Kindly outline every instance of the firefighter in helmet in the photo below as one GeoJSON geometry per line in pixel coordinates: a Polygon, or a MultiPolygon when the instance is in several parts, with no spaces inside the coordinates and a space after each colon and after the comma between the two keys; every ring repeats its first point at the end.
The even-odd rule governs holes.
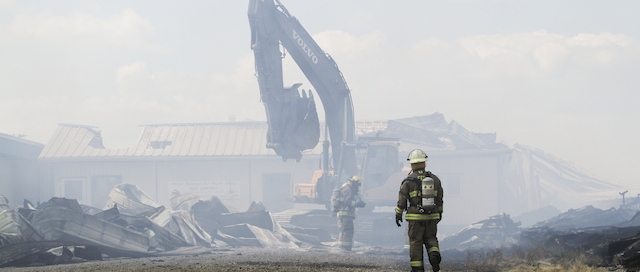
{"type": "Polygon", "coordinates": [[[441,258],[437,236],[437,225],[440,221],[442,217],[443,207],[443,191],[440,179],[435,175],[429,171],[425,171],[427,156],[425,152],[419,149],[414,149],[409,154],[407,159],[411,165],[411,171],[408,175],[402,182],[399,193],[399,198],[396,210],[396,223],[400,228],[402,220],[402,214],[406,210],[405,218],[408,224],[408,234],[410,242],[409,252],[410,256],[410,265],[413,271],[424,271],[423,252],[423,246],[426,247],[429,261],[432,267],[433,271],[439,271],[441,258]]]}
{"type": "Polygon", "coordinates": [[[338,189],[334,190],[332,198],[333,214],[338,216],[338,226],[340,231],[339,238],[339,245],[342,250],[347,251],[351,251],[353,244],[355,209],[360,208],[365,206],[365,203],[361,200],[358,192],[362,182],[358,176],[354,175],[338,189]]]}

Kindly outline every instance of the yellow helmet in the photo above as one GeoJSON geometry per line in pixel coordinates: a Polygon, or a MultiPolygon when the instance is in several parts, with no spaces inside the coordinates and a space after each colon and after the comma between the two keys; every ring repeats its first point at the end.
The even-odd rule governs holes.
{"type": "Polygon", "coordinates": [[[411,164],[423,162],[426,162],[428,157],[426,153],[423,151],[419,149],[413,149],[409,154],[407,160],[411,164]]]}
{"type": "Polygon", "coordinates": [[[361,185],[361,180],[359,176],[355,175],[350,178],[349,177],[349,181],[356,185],[361,185]]]}

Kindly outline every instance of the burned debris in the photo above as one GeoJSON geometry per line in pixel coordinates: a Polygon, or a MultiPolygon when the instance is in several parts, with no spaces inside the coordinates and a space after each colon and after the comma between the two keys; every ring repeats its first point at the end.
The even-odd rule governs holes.
{"type": "Polygon", "coordinates": [[[531,227],[534,228],[547,227],[553,229],[567,231],[574,229],[588,228],[606,226],[613,226],[624,223],[630,220],[636,212],[632,210],[611,208],[607,210],[603,210],[590,205],[577,209],[571,209],[550,219],[535,224],[531,227]]]}
{"type": "Polygon", "coordinates": [[[141,232],[102,220],[95,216],[85,214],[76,200],[60,198],[54,197],[43,205],[35,214],[31,222],[38,232],[42,234],[45,240],[52,241],[65,241],[71,245],[94,246],[99,246],[105,251],[111,252],[110,255],[125,256],[147,256],[147,252],[149,247],[149,237],[141,232]]]}
{"type": "Polygon", "coordinates": [[[622,266],[628,269],[640,269],[640,211],[630,209],[622,207],[603,210],[589,205],[578,209],[572,209],[526,228],[522,228],[519,222],[514,222],[509,215],[502,213],[471,224],[454,235],[444,238],[441,242],[441,248],[450,254],[459,256],[460,252],[489,250],[520,251],[524,249],[544,248],[549,255],[578,251],[593,257],[591,261],[600,266],[622,266]]]}
{"type": "MultiPolygon", "coordinates": [[[[321,211],[292,209],[272,214],[260,203],[252,203],[246,211],[230,211],[218,197],[205,197],[173,191],[170,198],[171,208],[158,204],[136,186],[131,184],[119,184],[111,190],[107,204],[102,208],[80,205],[77,200],[55,197],[37,205],[25,200],[22,206],[11,210],[8,199],[0,195],[0,267],[45,265],[120,257],[137,257],[200,254],[245,247],[284,249],[317,249],[324,246],[328,251],[335,241],[332,235],[336,224],[321,211]]],[[[451,260],[467,252],[491,249],[532,249],[538,247],[548,249],[549,254],[565,251],[580,250],[600,261],[598,265],[609,266],[616,265],[632,269],[640,268],[640,212],[632,207],[638,204],[630,198],[626,206],[604,210],[589,206],[556,214],[557,210],[546,207],[535,218],[548,218],[525,227],[504,212],[473,223],[455,234],[441,239],[440,247],[451,260]]],[[[361,232],[357,243],[368,242],[361,232]]],[[[380,217],[385,222],[391,222],[388,218],[380,217]]]]}
{"type": "Polygon", "coordinates": [[[520,222],[514,223],[508,214],[502,213],[496,215],[469,225],[454,235],[443,239],[440,245],[442,249],[451,249],[462,250],[478,248],[495,248],[515,244],[516,240],[514,236],[522,230],[519,228],[520,222]]]}
{"type": "MultiPolygon", "coordinates": [[[[276,221],[261,203],[253,203],[246,212],[231,212],[217,197],[205,198],[175,191],[171,196],[172,210],[156,203],[136,186],[131,184],[120,184],[113,188],[104,209],[80,205],[77,200],[55,197],[35,207],[26,200],[22,208],[10,209],[8,201],[4,196],[0,196],[0,267],[63,263],[75,260],[101,260],[105,257],[138,257],[180,254],[187,252],[209,252],[217,246],[279,248],[295,249],[307,244],[315,238],[299,240],[276,221]]],[[[305,237],[313,237],[313,233],[307,233],[305,237]]]]}

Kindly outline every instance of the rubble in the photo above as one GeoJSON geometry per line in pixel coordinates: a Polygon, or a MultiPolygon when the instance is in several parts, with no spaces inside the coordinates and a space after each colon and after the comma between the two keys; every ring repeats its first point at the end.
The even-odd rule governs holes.
{"type": "MultiPolygon", "coordinates": [[[[253,202],[245,212],[231,212],[218,197],[205,197],[174,191],[171,196],[171,210],[156,203],[136,186],[131,184],[120,184],[111,191],[107,205],[102,209],[79,204],[76,200],[55,197],[42,204],[34,205],[26,199],[22,207],[11,209],[6,198],[0,195],[0,267],[56,264],[69,262],[73,259],[94,260],[115,257],[165,256],[187,254],[201,254],[238,247],[297,250],[332,246],[334,240],[330,232],[335,226],[335,220],[328,220],[324,211],[290,210],[272,214],[260,203],[253,202]]],[[[500,213],[472,224],[455,234],[442,239],[440,243],[441,249],[446,252],[511,247],[530,248],[538,245],[562,250],[579,249],[601,258],[606,265],[618,265],[631,269],[640,268],[640,212],[626,208],[602,210],[591,206],[566,211],[524,229],[519,222],[514,222],[508,214],[500,213]]],[[[538,211],[547,217],[557,211],[546,207],[538,211]]]]}
{"type": "MultiPolygon", "coordinates": [[[[252,203],[245,212],[230,212],[218,197],[202,197],[176,191],[171,194],[171,211],[156,203],[136,186],[131,184],[121,184],[112,189],[107,205],[102,209],[81,205],[76,200],[55,197],[36,206],[25,200],[22,208],[10,209],[7,198],[0,197],[0,266],[51,264],[69,262],[73,257],[88,260],[101,260],[106,257],[132,257],[176,255],[196,252],[205,253],[221,247],[251,247],[277,249],[297,249],[331,245],[332,238],[328,228],[309,227],[309,221],[321,221],[329,227],[335,227],[335,220],[326,220],[326,215],[320,211],[303,211],[289,210],[273,215],[260,203],[252,203]]],[[[573,209],[524,229],[507,214],[501,213],[470,225],[454,235],[444,238],[441,242],[442,250],[466,250],[482,248],[497,248],[514,246],[531,247],[537,244],[549,247],[572,249],[579,248],[601,257],[608,263],[631,267],[640,267],[640,213],[624,208],[603,210],[588,206],[578,209],[573,209]]]]}
{"type": "Polygon", "coordinates": [[[635,211],[627,209],[621,209],[611,208],[607,210],[598,209],[590,205],[588,205],[578,209],[570,209],[566,212],[560,214],[550,219],[534,224],[532,228],[546,227],[557,230],[570,231],[568,230],[605,226],[614,226],[629,221],[634,216],[635,211]]]}
{"type": "Polygon", "coordinates": [[[445,238],[441,241],[440,246],[443,250],[453,249],[460,250],[483,248],[495,248],[512,245],[517,242],[516,235],[521,231],[520,227],[520,222],[514,223],[508,214],[501,213],[483,220],[471,224],[454,235],[445,238]]]}
{"type": "MultiPolygon", "coordinates": [[[[178,235],[164,228],[153,221],[144,213],[134,216],[130,216],[119,212],[117,206],[97,214],[96,217],[106,221],[114,223],[119,225],[136,229],[142,232],[152,233],[149,239],[149,245],[152,250],[162,251],[175,249],[181,247],[187,247],[191,245],[178,235]]],[[[162,206],[147,213],[149,214],[154,214],[158,212],[164,211],[164,207],[162,206]]]]}
{"type": "MultiPolygon", "coordinates": [[[[21,214],[13,210],[8,209],[8,205],[2,204],[0,209],[0,266],[20,259],[30,255],[34,255],[62,245],[60,242],[52,243],[39,243],[45,239],[21,214]]],[[[5,199],[4,196],[0,196],[0,199],[5,199]]]]}
{"type": "Polygon", "coordinates": [[[146,194],[139,189],[136,185],[130,184],[119,184],[114,187],[109,194],[109,199],[104,209],[110,209],[117,205],[119,206],[121,212],[131,215],[135,215],[152,210],[161,206],[154,201],[146,194]]]}
{"type": "Polygon", "coordinates": [[[230,213],[228,208],[215,196],[208,199],[190,194],[172,191],[171,202],[173,208],[190,209],[196,222],[208,235],[225,243],[231,246],[253,246],[269,248],[297,248],[299,241],[280,226],[262,204],[253,202],[246,212],[242,212],[230,213]]]}
{"type": "Polygon", "coordinates": [[[61,241],[39,241],[37,242],[25,242],[0,246],[0,267],[1,267],[36,264],[42,263],[47,264],[55,264],[63,259],[52,259],[50,251],[55,248],[60,248],[66,245],[68,243],[61,241]]]}
{"type": "Polygon", "coordinates": [[[562,212],[554,206],[549,205],[531,211],[525,212],[517,216],[512,216],[513,222],[521,222],[521,227],[526,228],[530,227],[537,223],[550,219],[560,214],[562,212]]]}
{"type": "Polygon", "coordinates": [[[613,208],[602,210],[589,205],[578,209],[572,209],[548,220],[538,223],[520,234],[520,244],[524,246],[540,245],[557,248],[562,250],[573,249],[579,249],[603,259],[606,264],[621,265],[627,268],[640,268],[640,254],[638,254],[640,248],[637,243],[640,238],[640,217],[638,212],[630,209],[620,208],[613,208]]]}
{"type": "Polygon", "coordinates": [[[42,234],[45,240],[52,241],[65,241],[71,244],[79,245],[98,246],[105,252],[110,252],[112,256],[149,256],[147,253],[149,249],[149,238],[147,234],[126,227],[102,220],[95,216],[85,214],[76,200],[72,199],[67,199],[54,197],[43,205],[34,215],[32,223],[38,232],[42,234]]]}
{"type": "Polygon", "coordinates": [[[171,211],[165,210],[149,218],[155,223],[172,233],[176,234],[181,237],[181,239],[191,246],[199,246],[210,247],[213,241],[211,236],[200,227],[195,220],[190,212],[181,210],[179,211],[171,211]]]}
{"type": "Polygon", "coordinates": [[[514,223],[507,214],[502,213],[484,220],[473,223],[456,234],[445,238],[440,242],[441,250],[445,250],[451,255],[456,255],[465,250],[482,250],[519,248],[518,250],[540,247],[550,252],[558,252],[579,251],[599,258],[589,258],[593,260],[602,260],[601,266],[622,266],[627,269],[640,269],[640,212],[623,208],[602,210],[589,205],[578,209],[571,209],[544,221],[539,222],[528,228],[520,228],[520,222],[514,223]]]}
{"type": "Polygon", "coordinates": [[[40,241],[44,239],[37,230],[33,227],[29,221],[22,216],[19,212],[12,210],[0,210],[0,245],[16,244],[16,243],[40,241]]]}
{"type": "Polygon", "coordinates": [[[207,198],[186,193],[181,194],[178,190],[173,190],[171,197],[171,202],[173,210],[190,210],[193,214],[195,220],[203,230],[214,238],[218,238],[226,242],[229,242],[228,236],[220,235],[218,231],[220,227],[216,219],[218,219],[224,214],[229,213],[229,209],[225,206],[219,198],[215,196],[207,199],[207,198]]]}
{"type": "Polygon", "coordinates": [[[613,263],[617,265],[621,265],[627,268],[640,268],[640,234],[630,238],[615,241],[609,244],[609,251],[613,256],[613,263]]]}
{"type": "Polygon", "coordinates": [[[22,265],[52,264],[69,262],[73,257],[88,260],[101,260],[105,257],[131,257],[162,256],[210,252],[215,247],[234,247],[243,246],[280,249],[296,249],[308,243],[299,240],[279,224],[261,203],[252,203],[246,212],[231,212],[217,197],[205,198],[175,191],[171,197],[172,211],[156,203],[135,185],[129,184],[121,184],[114,187],[104,209],[81,205],[74,199],[53,197],[48,201],[36,207],[26,200],[21,208],[11,209],[5,196],[0,196],[0,267],[22,265]]]}
{"type": "Polygon", "coordinates": [[[303,243],[299,240],[280,225],[271,215],[267,210],[262,210],[252,211],[250,208],[247,212],[223,215],[218,223],[222,228],[219,232],[229,235],[240,238],[238,241],[234,239],[233,244],[238,243],[241,245],[248,243],[257,246],[268,248],[297,248],[303,243]]]}
{"type": "Polygon", "coordinates": [[[289,209],[272,215],[275,221],[284,229],[297,239],[302,242],[312,245],[323,245],[323,242],[328,242],[332,240],[332,234],[337,237],[338,231],[336,221],[336,219],[332,217],[328,211],[316,210],[289,209]]]}

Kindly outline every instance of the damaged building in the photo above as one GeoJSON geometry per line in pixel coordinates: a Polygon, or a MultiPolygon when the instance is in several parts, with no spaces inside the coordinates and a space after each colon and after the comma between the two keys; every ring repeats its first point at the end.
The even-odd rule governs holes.
{"type": "MultiPolygon", "coordinates": [[[[260,247],[296,248],[302,245],[327,246],[334,242],[337,235],[336,223],[323,205],[292,203],[292,197],[295,186],[310,182],[320,165],[322,149],[321,144],[306,152],[300,161],[284,161],[265,145],[268,126],[263,122],[224,122],[212,123],[144,125],[137,146],[112,150],[104,147],[99,128],[84,125],[60,124],[47,144],[43,145],[8,136],[2,137],[2,158],[13,166],[1,168],[3,197],[0,202],[3,246],[0,255],[17,261],[29,254],[40,254],[38,258],[48,262],[64,260],[67,253],[98,259],[96,251],[109,256],[145,256],[187,248],[207,248],[226,245],[260,247]],[[103,235],[104,230],[114,237],[130,237],[130,245],[103,235]],[[23,207],[11,210],[23,199],[23,207]]],[[[561,210],[599,203],[609,208],[619,199],[621,188],[545,152],[517,144],[511,147],[496,141],[496,133],[472,133],[455,121],[447,122],[441,113],[379,122],[357,122],[356,134],[363,138],[396,139],[400,155],[394,167],[404,166],[403,170],[385,181],[363,185],[363,199],[376,204],[360,210],[356,222],[355,243],[359,245],[402,247],[406,230],[392,225],[398,187],[407,170],[405,155],[415,148],[426,150],[429,155],[428,168],[443,180],[446,216],[439,226],[444,248],[462,248],[487,245],[485,241],[511,237],[522,230],[520,221],[512,222],[509,214],[525,216],[538,212],[559,214],[561,210]]],[[[625,207],[637,207],[636,198],[630,197],[625,207]]]]}
{"type": "Polygon", "coordinates": [[[298,163],[292,161],[284,162],[265,146],[266,136],[266,124],[262,122],[239,122],[233,123],[169,124],[143,126],[143,131],[137,146],[123,149],[104,149],[100,131],[92,127],[76,125],[61,124],[39,158],[48,164],[54,176],[48,184],[49,189],[57,196],[77,199],[81,203],[97,207],[104,207],[109,188],[121,183],[134,183],[160,204],[168,205],[172,190],[206,196],[217,196],[232,209],[242,210],[247,209],[252,201],[262,201],[275,212],[291,207],[290,196],[291,173],[294,169],[295,179],[302,179],[316,167],[312,157],[298,163]]]}
{"type": "MultiPolygon", "coordinates": [[[[52,177],[41,186],[41,195],[47,195],[77,199],[80,203],[103,208],[109,188],[121,183],[134,183],[160,204],[168,205],[172,190],[198,195],[218,197],[232,209],[246,210],[252,202],[262,202],[270,211],[277,212],[294,208],[291,197],[294,184],[308,183],[316,170],[320,167],[321,144],[306,152],[300,161],[289,160],[284,162],[270,149],[265,148],[267,124],[263,122],[223,122],[213,123],[143,125],[141,136],[136,146],[122,149],[108,149],[103,146],[100,131],[94,127],[61,123],[38,157],[47,167],[52,177]]],[[[429,155],[428,169],[437,174],[443,181],[447,216],[442,223],[444,232],[455,232],[470,223],[501,212],[516,215],[550,205],[562,210],[583,205],[588,201],[617,198],[620,187],[615,184],[605,181],[543,151],[516,144],[512,148],[496,141],[496,133],[472,133],[455,121],[446,122],[442,113],[378,122],[357,122],[356,134],[361,136],[399,138],[400,163],[406,163],[403,156],[415,148],[425,149],[429,155]],[[467,207],[477,207],[482,202],[480,210],[467,207]]],[[[390,207],[395,206],[397,195],[389,192],[397,191],[401,178],[397,182],[391,181],[374,188],[363,186],[364,198],[380,200],[390,207]]]]}
{"type": "Polygon", "coordinates": [[[407,154],[414,148],[424,149],[430,157],[426,168],[438,175],[443,182],[443,188],[445,192],[445,211],[447,215],[443,222],[460,226],[503,212],[509,214],[517,215],[547,206],[553,206],[561,210],[583,206],[600,200],[620,198],[618,192],[623,189],[619,185],[602,179],[589,172],[544,151],[517,144],[510,147],[496,141],[496,133],[472,133],[454,120],[447,122],[443,114],[435,113],[430,115],[391,120],[381,135],[401,138],[400,154],[407,154]],[[482,207],[482,209],[469,209],[469,207],[482,207]]]}
{"type": "Polygon", "coordinates": [[[39,191],[33,189],[50,181],[48,174],[38,158],[45,145],[40,143],[27,140],[21,137],[0,133],[0,194],[14,201],[21,201],[22,198],[37,199],[41,198],[45,199],[53,194],[49,191],[43,191],[41,196],[39,191]]]}

